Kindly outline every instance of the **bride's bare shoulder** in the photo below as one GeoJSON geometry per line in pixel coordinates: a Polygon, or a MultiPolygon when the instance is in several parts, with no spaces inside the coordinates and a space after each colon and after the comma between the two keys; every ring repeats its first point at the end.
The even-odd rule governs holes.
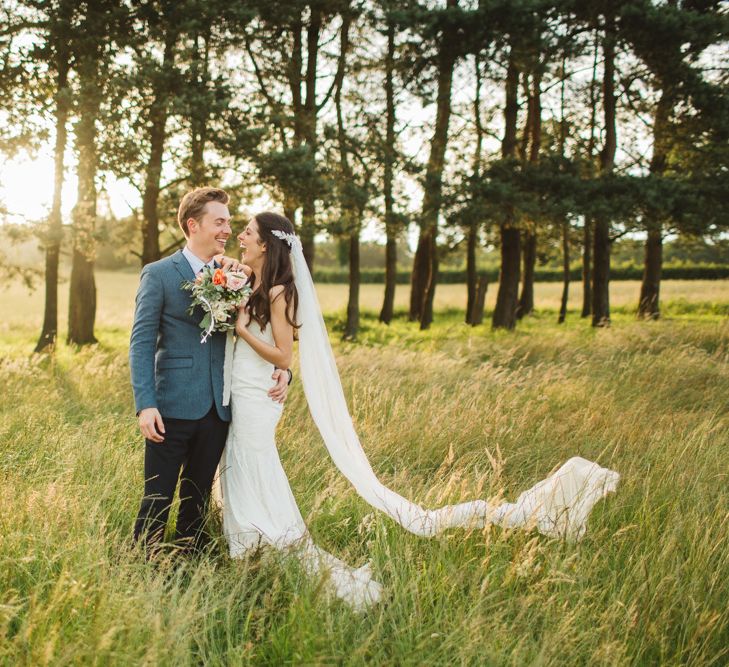
{"type": "Polygon", "coordinates": [[[272,303],[285,291],[285,285],[275,285],[269,289],[269,298],[272,303]]]}

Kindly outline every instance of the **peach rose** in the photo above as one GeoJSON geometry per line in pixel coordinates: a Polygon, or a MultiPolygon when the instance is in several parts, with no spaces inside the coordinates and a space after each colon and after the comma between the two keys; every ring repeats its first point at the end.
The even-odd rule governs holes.
{"type": "Polygon", "coordinates": [[[244,287],[246,283],[245,279],[235,274],[229,274],[227,277],[227,282],[226,284],[227,288],[233,291],[238,291],[244,287]]]}

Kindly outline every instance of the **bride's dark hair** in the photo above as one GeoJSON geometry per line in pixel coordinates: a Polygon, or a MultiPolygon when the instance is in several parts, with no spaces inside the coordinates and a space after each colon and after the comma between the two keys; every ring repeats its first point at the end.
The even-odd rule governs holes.
{"type": "MultiPolygon", "coordinates": [[[[265,211],[252,217],[257,223],[260,243],[265,243],[267,247],[259,285],[246,304],[246,310],[250,315],[251,319],[257,321],[262,331],[270,320],[271,310],[270,290],[275,286],[280,285],[284,287],[283,295],[286,305],[286,321],[296,329],[300,327],[295,322],[298,308],[298,295],[294,282],[294,277],[289,245],[286,240],[277,237],[272,232],[277,230],[294,235],[294,225],[284,216],[274,212],[265,211]]],[[[255,279],[254,273],[251,277],[255,279]]]]}

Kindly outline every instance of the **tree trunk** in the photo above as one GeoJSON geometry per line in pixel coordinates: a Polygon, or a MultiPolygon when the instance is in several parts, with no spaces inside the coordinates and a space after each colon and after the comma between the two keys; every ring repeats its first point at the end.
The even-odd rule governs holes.
{"type": "MultiPolygon", "coordinates": [[[[603,79],[603,98],[605,137],[605,143],[600,156],[601,177],[607,176],[613,172],[617,142],[616,131],[616,102],[614,88],[615,49],[616,35],[615,20],[613,14],[606,14],[605,19],[605,31],[603,45],[604,60],[603,79]]],[[[593,256],[594,260],[592,326],[610,326],[609,293],[610,255],[611,251],[610,220],[602,214],[595,221],[593,256]]]]}
{"type": "MultiPolygon", "coordinates": [[[[644,268],[638,312],[638,317],[644,319],[658,319],[660,315],[659,295],[662,270],[662,222],[655,214],[647,216],[647,236],[644,255],[644,268]]],[[[656,108],[653,132],[653,153],[650,165],[650,173],[661,177],[665,171],[670,145],[670,116],[673,109],[673,90],[671,84],[665,84],[660,98],[656,108]]]]}
{"type": "Polygon", "coordinates": [[[313,276],[313,271],[315,256],[315,232],[316,228],[315,217],[315,202],[313,197],[307,197],[304,201],[302,209],[302,222],[300,235],[303,253],[310,271],[313,276]]]}
{"type": "Polygon", "coordinates": [[[386,245],[385,256],[385,288],[382,308],[379,317],[380,322],[387,324],[391,322],[394,312],[394,301],[397,279],[397,242],[398,226],[395,219],[393,190],[395,153],[395,125],[394,82],[395,26],[393,18],[388,15],[388,23],[387,36],[388,42],[385,63],[386,123],[386,132],[384,156],[384,190],[386,245]]]}
{"type": "Polygon", "coordinates": [[[347,340],[354,340],[357,335],[359,327],[360,312],[359,305],[360,283],[360,247],[359,238],[360,226],[358,223],[355,229],[350,233],[349,240],[349,289],[347,309],[347,318],[343,338],[347,340]]]}
{"type": "Polygon", "coordinates": [[[562,224],[562,243],[563,265],[563,286],[558,321],[560,324],[565,322],[567,309],[570,280],[570,263],[569,240],[569,222],[566,218],[562,224]]]}
{"type": "Polygon", "coordinates": [[[45,296],[44,317],[42,330],[34,351],[39,352],[55,344],[58,332],[58,281],[60,252],[63,235],[62,212],[62,192],[65,173],[64,156],[67,140],[67,123],[70,105],[70,92],[68,88],[69,57],[67,51],[59,49],[57,61],[57,82],[55,120],[54,175],[54,188],[52,204],[46,235],[44,240],[45,250],[45,296]]]}
{"type": "Polygon", "coordinates": [[[592,229],[594,225],[593,221],[586,217],[584,221],[583,236],[582,259],[582,271],[583,301],[581,317],[585,318],[590,316],[592,312],[592,269],[591,265],[592,251],[592,229]]]}
{"type": "Polygon", "coordinates": [[[284,205],[283,203],[284,214],[295,227],[296,223],[295,219],[297,206],[295,202],[290,198],[284,197],[284,205]]]}
{"type": "Polygon", "coordinates": [[[609,295],[610,249],[609,233],[610,229],[609,221],[602,217],[598,217],[595,222],[593,252],[594,264],[592,294],[592,326],[609,326],[610,322],[609,295]]]}
{"type": "Polygon", "coordinates": [[[486,292],[487,294],[488,281],[486,275],[481,275],[478,279],[476,290],[468,322],[472,326],[479,326],[483,321],[486,292]]]}
{"type": "Polygon", "coordinates": [[[524,125],[521,142],[519,146],[518,153],[521,162],[524,163],[527,161],[527,153],[529,146],[529,142],[533,126],[533,117],[535,110],[533,97],[530,92],[529,83],[530,76],[526,71],[522,78],[523,93],[527,101],[527,116],[524,125]]]}
{"type": "Polygon", "coordinates": [[[149,128],[148,132],[150,148],[150,153],[147,161],[145,177],[145,187],[142,199],[143,218],[142,231],[142,266],[158,260],[161,256],[159,238],[159,219],[158,206],[163,157],[166,139],[166,127],[169,111],[170,83],[169,79],[170,71],[174,65],[176,35],[170,29],[166,35],[161,75],[157,83],[154,100],[150,109],[149,128]]]}
{"type": "MultiPolygon", "coordinates": [[[[585,217],[583,232],[582,268],[583,301],[581,315],[582,319],[588,317],[592,314],[592,252],[594,221],[589,217],[585,217]]],[[[597,116],[598,96],[596,91],[597,87],[600,44],[598,30],[594,29],[594,36],[592,72],[590,90],[590,130],[587,151],[590,178],[594,178],[594,166],[595,132],[597,125],[597,116]]]]}
{"type": "Polygon", "coordinates": [[[534,311],[534,279],[537,251],[537,238],[536,229],[531,230],[526,230],[523,248],[523,264],[524,270],[522,280],[522,290],[518,305],[517,318],[520,319],[524,316],[530,314],[534,311]]]}
{"type": "Polygon", "coordinates": [[[421,310],[420,330],[427,330],[432,323],[433,317],[434,298],[438,275],[439,265],[439,261],[437,243],[437,227],[429,230],[426,237],[428,245],[428,254],[430,261],[428,272],[427,285],[421,310]]]}
{"type": "MultiPolygon", "coordinates": [[[[444,32],[439,46],[435,129],[431,140],[429,158],[425,176],[425,190],[423,199],[421,219],[421,237],[417,249],[425,254],[421,257],[416,256],[413,268],[413,294],[411,294],[411,320],[413,315],[413,303],[418,305],[417,317],[420,321],[420,330],[428,329],[433,320],[433,305],[438,276],[438,265],[439,261],[437,246],[438,220],[442,203],[442,179],[451,108],[451,92],[454,66],[456,61],[459,38],[454,27],[447,27],[444,32]],[[416,292],[415,287],[422,289],[422,293],[416,292]]],[[[457,7],[457,0],[448,0],[447,7],[457,7]]]]}
{"type": "MultiPolygon", "coordinates": [[[[292,41],[290,57],[285,71],[291,95],[291,100],[294,142],[295,147],[301,147],[305,141],[304,130],[304,114],[302,92],[303,77],[302,73],[303,59],[303,18],[301,13],[296,13],[289,27],[292,37],[292,41]]],[[[284,207],[289,211],[286,215],[296,227],[304,248],[304,255],[309,258],[306,263],[311,267],[313,260],[313,248],[309,247],[313,242],[313,236],[304,243],[303,239],[305,226],[303,209],[300,224],[296,225],[295,215],[296,211],[303,208],[303,202],[296,189],[296,194],[291,194],[285,198],[284,207]]],[[[285,144],[285,133],[282,129],[281,133],[285,144]]],[[[266,88],[261,84],[263,93],[266,94],[266,88]]],[[[282,184],[282,189],[286,190],[286,184],[282,184]]]]}
{"type": "MultiPolygon", "coordinates": [[[[300,126],[303,140],[309,150],[312,170],[316,169],[316,154],[318,142],[317,131],[317,115],[318,111],[316,95],[317,73],[317,64],[319,49],[319,38],[322,27],[322,16],[320,10],[313,5],[306,30],[307,34],[307,60],[304,80],[306,95],[300,110],[301,118],[300,126]]],[[[308,266],[313,275],[315,256],[315,244],[314,240],[317,228],[316,221],[316,194],[310,189],[303,199],[301,237],[303,252],[308,266]]]]}
{"type": "Polygon", "coordinates": [[[379,321],[386,324],[390,324],[394,315],[394,302],[397,279],[397,237],[390,233],[387,238],[385,250],[385,289],[382,308],[379,317],[379,321]]]}
{"type": "MultiPolygon", "coordinates": [[[[558,318],[558,324],[564,323],[566,319],[570,280],[570,223],[569,218],[565,216],[562,222],[562,244],[563,266],[563,287],[558,318]]],[[[567,129],[565,114],[566,102],[566,62],[567,54],[563,53],[561,68],[560,115],[559,132],[559,156],[562,161],[565,157],[565,148],[567,129]]]]}
{"type": "MultiPolygon", "coordinates": [[[[537,254],[537,228],[535,219],[532,226],[525,230],[525,241],[523,251],[524,268],[522,290],[517,313],[519,319],[534,312],[534,277],[537,254]]],[[[538,67],[533,76],[532,87],[529,99],[529,112],[528,117],[530,146],[529,157],[529,162],[536,165],[539,161],[539,156],[541,145],[541,72],[538,67]]]]}
{"type": "MultiPolygon", "coordinates": [[[[513,205],[507,203],[504,213],[504,221],[500,226],[501,248],[501,262],[497,298],[492,320],[493,328],[513,329],[516,324],[516,313],[518,305],[521,251],[520,230],[514,226],[514,216],[513,205]]],[[[504,137],[502,143],[502,158],[506,159],[515,157],[517,141],[517,128],[519,71],[516,64],[514,50],[512,46],[507,69],[505,105],[504,113],[505,123],[504,137]]]]}
{"type": "Polygon", "coordinates": [[[501,244],[501,265],[499,277],[499,287],[492,322],[493,328],[504,328],[510,330],[515,328],[517,320],[518,294],[520,277],[521,243],[521,237],[519,228],[503,224],[500,226],[501,244]]]}
{"type": "Polygon", "coordinates": [[[210,40],[210,32],[209,27],[202,37],[196,36],[193,54],[193,73],[196,79],[195,84],[198,89],[197,94],[205,101],[201,104],[196,104],[191,116],[191,152],[190,181],[192,186],[197,187],[206,185],[207,173],[204,156],[204,151],[206,146],[209,117],[207,94],[207,85],[210,79],[209,64],[210,40]],[[200,41],[202,42],[202,54],[201,52],[200,41]]]}
{"type": "Polygon", "coordinates": [[[419,321],[421,316],[421,311],[426,285],[429,264],[428,247],[428,242],[425,233],[421,231],[413,261],[413,267],[411,275],[411,285],[409,315],[409,321],[419,321]]]}
{"type": "Polygon", "coordinates": [[[476,260],[476,251],[478,232],[478,228],[474,219],[468,229],[466,263],[467,291],[467,303],[465,320],[467,324],[473,324],[472,319],[472,315],[477,296],[478,286],[478,280],[476,260]]]}
{"type": "Polygon", "coordinates": [[[349,161],[349,147],[344,122],[342,107],[342,87],[346,70],[346,58],[349,47],[350,14],[345,11],[342,17],[342,24],[340,32],[340,50],[337,71],[335,77],[335,104],[341,175],[342,182],[339,187],[342,214],[349,227],[348,259],[349,263],[349,289],[346,324],[343,336],[344,340],[355,340],[359,326],[360,256],[359,234],[364,210],[353,197],[350,187],[355,185],[355,177],[349,161]]]}
{"type": "Polygon", "coordinates": [[[96,291],[94,275],[96,212],[96,193],[95,180],[97,165],[96,138],[96,122],[100,105],[97,61],[92,57],[85,57],[78,66],[80,84],[79,103],[79,119],[76,125],[78,192],[77,202],[72,214],[73,226],[72,234],[73,242],[72,265],[70,284],[68,328],[68,343],[82,345],[97,342],[94,333],[96,306],[96,291]]]}
{"type": "MultiPolygon", "coordinates": [[[[467,304],[465,320],[467,324],[480,324],[483,319],[483,306],[479,309],[477,303],[480,294],[479,289],[480,283],[478,282],[476,253],[479,233],[479,222],[474,211],[469,218],[467,244],[467,304]],[[475,313],[478,313],[478,322],[474,321],[475,313]]],[[[484,131],[481,116],[481,90],[482,74],[480,64],[480,54],[477,50],[474,58],[475,74],[474,118],[476,133],[473,168],[473,182],[479,182],[481,174],[481,159],[484,131]]]]}
{"type": "Polygon", "coordinates": [[[660,318],[659,296],[662,267],[662,233],[660,229],[649,229],[645,247],[644,270],[641,288],[638,317],[645,319],[656,319],[660,318]]]}
{"type": "Polygon", "coordinates": [[[164,147],[164,128],[156,125],[154,120],[150,129],[151,149],[145,177],[145,188],[142,199],[143,220],[142,225],[142,255],[141,260],[143,266],[160,259],[158,202],[159,198],[162,158],[164,147]]]}

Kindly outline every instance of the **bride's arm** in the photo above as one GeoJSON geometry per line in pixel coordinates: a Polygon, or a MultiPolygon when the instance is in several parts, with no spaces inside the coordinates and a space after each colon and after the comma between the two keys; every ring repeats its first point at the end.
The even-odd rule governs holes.
{"type": "MultiPolygon", "coordinates": [[[[268,344],[258,338],[248,330],[248,325],[244,324],[243,317],[239,317],[236,324],[236,333],[242,338],[264,359],[278,368],[285,370],[289,368],[292,358],[294,334],[293,327],[286,321],[286,302],[283,296],[284,286],[278,285],[272,288],[269,293],[271,301],[271,325],[275,345],[268,344]]],[[[258,326],[255,320],[251,320],[250,326],[258,326]]]]}

